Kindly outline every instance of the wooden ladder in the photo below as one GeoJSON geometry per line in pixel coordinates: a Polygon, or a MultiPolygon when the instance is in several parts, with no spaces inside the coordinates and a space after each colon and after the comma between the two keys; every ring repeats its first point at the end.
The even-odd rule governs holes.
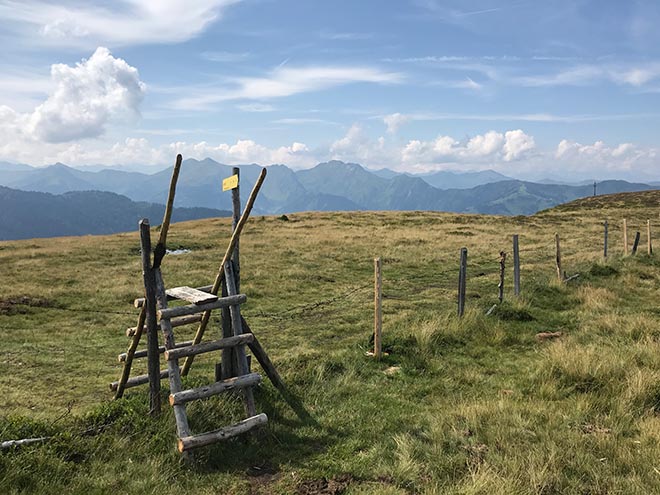
{"type": "Polygon", "coordinates": [[[227,297],[220,297],[187,287],[165,290],[160,269],[155,270],[157,314],[165,348],[164,355],[167,365],[166,375],[169,379],[170,389],[169,403],[173,408],[176,422],[178,439],[177,446],[180,453],[241,434],[268,422],[266,414],[257,414],[254,399],[252,387],[259,384],[262,379],[261,374],[249,372],[245,350],[245,345],[253,342],[254,336],[250,333],[243,333],[240,309],[240,304],[246,302],[246,295],[237,294],[231,260],[224,265],[227,297]],[[186,409],[186,403],[195,400],[207,398],[228,391],[242,389],[247,418],[235,424],[212,431],[193,435],[190,430],[186,409]],[[237,376],[218,381],[212,384],[187,390],[182,390],[181,375],[178,358],[196,355],[233,347],[237,362],[237,376]],[[176,347],[171,319],[200,314],[222,308],[229,308],[234,336],[181,347],[176,347]],[[192,304],[168,308],[168,296],[186,300],[192,304]]]}

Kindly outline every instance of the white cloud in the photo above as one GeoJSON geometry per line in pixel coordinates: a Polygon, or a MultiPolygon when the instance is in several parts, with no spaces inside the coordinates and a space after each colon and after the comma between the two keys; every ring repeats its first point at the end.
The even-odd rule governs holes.
{"type": "MultiPolygon", "coordinates": [[[[51,82],[52,90],[48,97],[31,112],[20,113],[7,106],[0,106],[0,128],[5,142],[0,149],[0,155],[7,157],[14,155],[20,160],[24,156],[31,157],[31,152],[40,149],[45,143],[60,143],[102,135],[110,123],[139,115],[139,108],[145,89],[136,70],[121,59],[113,57],[107,49],[99,47],[88,60],[84,60],[73,67],[62,64],[54,64],[51,69],[51,82]]],[[[32,163],[42,161],[31,159],[32,163]]]]}
{"type": "Polygon", "coordinates": [[[387,127],[387,132],[391,134],[397,133],[400,128],[411,120],[412,120],[410,116],[399,113],[394,113],[383,117],[383,121],[387,127]]]}
{"type": "Polygon", "coordinates": [[[275,107],[269,104],[254,102],[256,103],[249,103],[236,105],[237,109],[247,112],[251,112],[258,113],[271,112],[275,110],[275,107]]]}
{"type": "Polygon", "coordinates": [[[464,164],[472,166],[483,164],[491,165],[501,162],[510,162],[522,159],[531,151],[535,149],[534,138],[519,130],[510,130],[503,134],[492,130],[480,135],[475,136],[462,143],[449,136],[440,136],[432,141],[411,140],[401,151],[401,160],[404,164],[420,169],[431,169],[440,167],[444,164],[464,164]]]}
{"type": "Polygon", "coordinates": [[[90,2],[49,2],[30,0],[17,1],[0,1],[0,19],[18,30],[24,41],[51,46],[55,45],[88,47],[100,44],[118,45],[180,42],[193,38],[202,32],[212,23],[220,19],[225,9],[240,0],[191,0],[184,2],[173,0],[121,0],[94,5],[90,2]]]}
{"type": "Polygon", "coordinates": [[[99,136],[103,133],[108,122],[113,118],[139,115],[139,107],[144,95],[145,85],[140,81],[137,69],[129,65],[122,59],[114,58],[106,48],[99,47],[89,59],[77,64],[74,68],[64,64],[56,64],[51,67],[51,75],[55,88],[46,101],[37,107],[27,120],[26,131],[35,138],[50,142],[62,142],[82,138],[99,136]]]}
{"type": "Polygon", "coordinates": [[[623,143],[613,146],[608,145],[602,141],[597,141],[592,144],[583,144],[565,139],[558,144],[555,153],[555,158],[561,161],[558,166],[573,173],[584,172],[590,172],[596,176],[601,176],[603,172],[614,173],[625,171],[635,171],[642,176],[654,176],[660,172],[658,162],[659,155],[657,149],[651,148],[641,148],[631,143],[623,143]]]}
{"type": "Polygon", "coordinates": [[[198,90],[196,95],[179,99],[173,103],[175,108],[201,110],[211,105],[225,101],[236,100],[265,100],[290,96],[296,94],[319,91],[333,87],[356,83],[392,84],[400,82],[404,77],[399,73],[386,72],[376,68],[364,67],[320,66],[298,67],[290,67],[282,64],[270,72],[266,77],[236,78],[232,80],[233,84],[229,87],[217,87],[210,89],[198,90]]]}

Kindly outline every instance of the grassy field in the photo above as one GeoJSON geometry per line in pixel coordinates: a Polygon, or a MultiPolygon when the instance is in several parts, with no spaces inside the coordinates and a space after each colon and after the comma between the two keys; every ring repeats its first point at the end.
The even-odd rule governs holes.
{"type": "MultiPolygon", "coordinates": [[[[147,389],[130,389],[125,399],[113,402],[107,384],[118,378],[121,368],[115,357],[129,345],[124,330],[137,322],[132,300],[142,292],[138,234],[0,242],[0,372],[0,440],[52,435],[49,443],[0,451],[0,493],[168,493],[481,494],[660,494],[660,318],[658,282],[660,278],[660,191],[592,198],[527,217],[501,217],[421,212],[310,213],[250,219],[241,241],[242,291],[249,297],[243,313],[282,374],[313,419],[300,419],[267,380],[256,392],[257,408],[269,416],[269,425],[259,433],[200,450],[193,464],[181,464],[174,448],[176,430],[169,406],[158,420],[147,416],[147,389]],[[379,363],[366,356],[373,319],[373,257],[383,257],[384,343],[390,354],[379,363]],[[508,263],[505,300],[489,317],[485,313],[496,302],[500,250],[511,252],[511,234],[520,234],[523,295],[514,299],[508,263]],[[466,316],[455,317],[459,251],[465,245],[469,250],[466,316]],[[564,270],[581,276],[565,285],[557,282],[554,263],[554,232],[561,233],[564,270]],[[631,243],[636,229],[643,232],[638,255],[622,257],[621,220],[627,216],[631,243]],[[649,218],[657,231],[658,255],[647,256],[645,229],[649,218]],[[610,259],[602,260],[602,221],[610,223],[610,259]],[[559,339],[538,341],[538,332],[563,332],[559,339]]],[[[229,238],[228,219],[173,224],[168,247],[191,249],[189,254],[165,257],[162,273],[168,286],[210,284],[229,238]]],[[[243,407],[237,397],[200,401],[187,408],[194,431],[207,431],[240,419],[243,407]]],[[[216,354],[198,357],[185,383],[196,386],[212,381],[216,354]]],[[[177,340],[188,339],[195,328],[177,329],[177,340]]],[[[208,333],[220,334],[217,318],[208,333]]],[[[144,362],[134,372],[145,373],[144,362]]]]}

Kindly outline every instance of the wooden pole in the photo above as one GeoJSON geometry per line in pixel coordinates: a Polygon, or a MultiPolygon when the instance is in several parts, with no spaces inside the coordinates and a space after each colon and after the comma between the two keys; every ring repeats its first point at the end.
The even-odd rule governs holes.
{"type": "Polygon", "coordinates": [[[178,154],[176,158],[176,162],[174,166],[169,189],[167,202],[162,225],[161,226],[159,239],[154,252],[154,258],[153,267],[156,268],[160,267],[161,262],[166,252],[166,240],[169,229],[176,189],[176,186],[182,161],[182,155],[178,154]]]}
{"type": "Polygon", "coordinates": [[[633,246],[632,251],[632,255],[636,255],[640,239],[640,233],[641,232],[637,231],[635,237],[633,246]]]}
{"type": "Polygon", "coordinates": [[[628,245],[627,224],[627,219],[623,219],[623,235],[624,251],[624,255],[628,255],[628,245]]]}
{"type": "Polygon", "coordinates": [[[501,304],[503,300],[504,290],[505,268],[506,256],[506,252],[502,251],[500,253],[500,280],[498,286],[498,298],[501,304]]]}
{"type": "Polygon", "coordinates": [[[515,296],[520,296],[520,268],[519,245],[519,238],[518,234],[513,236],[513,252],[514,274],[514,292],[515,296]]]}
{"type": "Polygon", "coordinates": [[[603,254],[605,259],[607,258],[608,254],[608,222],[609,221],[605,220],[603,226],[604,224],[604,241],[603,254]]]}
{"type": "Polygon", "coordinates": [[[652,243],[651,226],[651,222],[649,218],[647,221],[647,253],[650,257],[653,253],[652,243]]]}
{"type": "MultiPolygon", "coordinates": [[[[240,171],[239,167],[233,167],[233,174],[239,177],[238,185],[232,190],[232,233],[236,230],[241,214],[240,187],[240,171]]],[[[240,258],[239,253],[240,239],[238,239],[236,243],[232,258],[234,265],[234,273],[236,281],[236,287],[237,293],[240,293],[240,258]]]]}
{"type": "Polygon", "coordinates": [[[465,305],[466,285],[467,265],[467,259],[468,251],[466,247],[462,248],[461,247],[460,256],[459,281],[458,286],[458,316],[461,317],[464,315],[465,305]]]}
{"type": "Polygon", "coordinates": [[[116,392],[114,396],[114,399],[122,398],[126,383],[129,379],[133,358],[140,341],[144,327],[146,316],[146,304],[141,307],[138,319],[138,324],[135,333],[127,351],[121,377],[116,388],[116,392]]]}
{"type": "Polygon", "coordinates": [[[151,264],[151,249],[150,226],[148,219],[143,219],[139,222],[141,245],[141,254],[143,273],[143,279],[145,290],[145,298],[147,338],[147,362],[150,390],[150,412],[151,416],[160,414],[161,407],[160,396],[160,357],[158,339],[158,329],[156,321],[156,290],[154,274],[151,264]]]}
{"type": "Polygon", "coordinates": [[[558,233],[555,234],[556,252],[556,268],[559,282],[563,282],[564,278],[562,269],[561,252],[560,241],[560,237],[558,233]]]}
{"type": "MultiPolygon", "coordinates": [[[[233,233],[211,290],[211,294],[217,294],[221,286],[224,276],[224,266],[227,261],[231,259],[232,254],[241,232],[248,218],[253,207],[258,193],[266,177],[267,170],[263,168],[247,201],[246,206],[236,227],[233,233]]],[[[193,340],[194,344],[198,344],[202,338],[211,315],[210,311],[204,313],[202,320],[195,335],[193,340]]],[[[185,361],[181,371],[182,376],[187,375],[195,356],[188,356],[185,361]]]]}
{"type": "Polygon", "coordinates": [[[382,355],[382,265],[381,258],[379,257],[374,259],[374,351],[373,351],[375,359],[381,359],[382,355]]]}

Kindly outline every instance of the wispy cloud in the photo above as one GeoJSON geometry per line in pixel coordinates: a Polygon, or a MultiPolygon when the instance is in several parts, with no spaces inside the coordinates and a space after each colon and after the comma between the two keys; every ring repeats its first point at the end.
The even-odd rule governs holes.
{"type": "Polygon", "coordinates": [[[316,124],[337,126],[342,125],[337,122],[332,121],[323,119],[313,118],[283,118],[281,119],[273,120],[272,123],[275,124],[293,125],[310,124],[316,124]]]}
{"type": "Polygon", "coordinates": [[[222,63],[243,61],[249,59],[252,55],[248,52],[239,52],[217,51],[206,51],[199,54],[202,58],[209,61],[222,63]]]}
{"type": "Polygon", "coordinates": [[[281,64],[264,77],[234,78],[228,86],[199,91],[193,96],[178,99],[173,104],[175,108],[184,109],[205,109],[212,105],[225,101],[238,100],[266,100],[291,96],[296,94],[319,91],[339,86],[356,83],[393,84],[401,82],[404,78],[403,74],[395,72],[389,72],[370,67],[315,66],[305,67],[294,67],[281,64]]]}
{"type": "Polygon", "coordinates": [[[186,2],[151,0],[119,0],[95,5],[87,2],[48,2],[37,0],[25,0],[21,1],[1,0],[0,5],[0,19],[17,31],[24,42],[54,46],[95,46],[99,44],[122,45],[179,42],[190,39],[200,34],[211,24],[221,18],[225,9],[242,0],[193,0],[186,2]]]}

